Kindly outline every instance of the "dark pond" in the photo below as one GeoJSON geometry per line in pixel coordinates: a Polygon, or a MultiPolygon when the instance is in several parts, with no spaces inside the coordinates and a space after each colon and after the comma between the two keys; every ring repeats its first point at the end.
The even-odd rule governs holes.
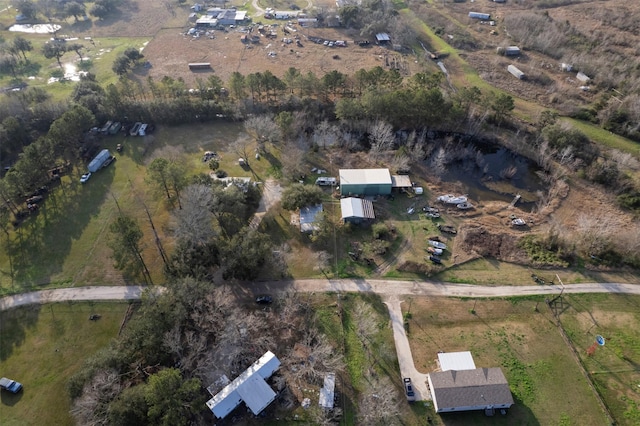
{"type": "Polygon", "coordinates": [[[449,163],[441,177],[444,182],[457,182],[461,184],[465,193],[474,201],[502,201],[511,202],[516,195],[520,194],[522,198],[518,205],[522,209],[529,210],[534,207],[538,198],[537,191],[546,191],[545,185],[535,172],[540,169],[530,160],[503,147],[482,145],[475,147],[477,151],[475,157],[449,163]]]}

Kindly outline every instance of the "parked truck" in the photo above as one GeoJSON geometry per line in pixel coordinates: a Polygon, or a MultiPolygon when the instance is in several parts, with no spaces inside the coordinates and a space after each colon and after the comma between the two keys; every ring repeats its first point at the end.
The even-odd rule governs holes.
{"type": "Polygon", "coordinates": [[[96,156],[89,164],[88,168],[89,172],[94,173],[104,166],[111,157],[111,155],[108,149],[104,149],[99,152],[96,156]]]}

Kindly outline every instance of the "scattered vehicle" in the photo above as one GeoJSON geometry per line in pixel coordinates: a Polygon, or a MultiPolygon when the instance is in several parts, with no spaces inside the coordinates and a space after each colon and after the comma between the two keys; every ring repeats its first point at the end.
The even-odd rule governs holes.
{"type": "Polygon", "coordinates": [[[122,144],[117,144],[116,149],[117,152],[122,152],[123,148],[122,144]]]}
{"type": "Polygon", "coordinates": [[[85,183],[89,180],[92,175],[92,173],[90,172],[83,174],[80,179],[80,183],[85,183]]]}
{"type": "Polygon", "coordinates": [[[39,203],[43,201],[43,197],[40,195],[35,195],[30,197],[26,200],[27,205],[28,204],[35,204],[39,203]]]}
{"type": "Polygon", "coordinates": [[[412,214],[415,212],[415,208],[412,206],[413,207],[409,207],[407,210],[407,214],[411,215],[412,214]]]}
{"type": "Polygon", "coordinates": [[[316,185],[323,186],[334,186],[338,183],[337,182],[336,178],[332,177],[320,177],[316,179],[316,185]]]}
{"type": "Polygon", "coordinates": [[[467,203],[468,200],[466,196],[455,196],[451,194],[446,194],[448,195],[444,195],[437,197],[437,200],[443,203],[448,204],[458,205],[463,203],[467,203]]]}
{"type": "Polygon", "coordinates": [[[439,241],[433,240],[428,240],[429,245],[439,249],[446,250],[446,245],[443,243],[439,241]]]}
{"type": "Polygon", "coordinates": [[[444,225],[438,224],[437,226],[440,231],[444,233],[455,234],[453,235],[457,234],[457,229],[456,231],[455,227],[448,225],[444,225]]]}
{"type": "Polygon", "coordinates": [[[207,162],[211,160],[212,159],[217,158],[217,153],[212,151],[206,151],[203,155],[202,161],[205,162],[207,162]]]}
{"type": "Polygon", "coordinates": [[[403,378],[403,380],[405,391],[406,396],[408,401],[412,402],[416,400],[415,395],[415,393],[413,389],[412,383],[410,378],[403,378]]]}
{"type": "Polygon", "coordinates": [[[456,205],[457,208],[461,210],[466,210],[473,209],[474,207],[474,205],[470,203],[466,202],[464,202],[456,205]]]}
{"type": "Polygon", "coordinates": [[[426,251],[432,254],[438,255],[442,255],[443,254],[443,250],[438,248],[432,247],[427,247],[426,251]]]}
{"type": "Polygon", "coordinates": [[[256,297],[255,302],[258,304],[264,304],[262,305],[270,304],[273,302],[273,298],[269,295],[260,295],[256,297]]]}
{"type": "Polygon", "coordinates": [[[524,226],[526,225],[526,221],[520,218],[519,218],[512,214],[511,216],[510,214],[511,224],[514,226],[524,226]]]}
{"type": "Polygon", "coordinates": [[[137,136],[140,128],[141,127],[143,123],[139,122],[136,122],[130,130],[129,134],[132,136],[137,136]]]}
{"type": "Polygon", "coordinates": [[[101,318],[101,315],[97,314],[92,314],[91,316],[90,314],[89,320],[94,321],[96,321],[101,318]]]}
{"type": "Polygon", "coordinates": [[[113,156],[109,156],[105,161],[102,166],[102,168],[106,167],[112,163],[112,162],[117,158],[113,156]]]}
{"type": "Polygon", "coordinates": [[[16,381],[3,377],[1,378],[0,379],[0,388],[7,391],[15,394],[19,393],[22,389],[23,388],[22,384],[16,381]]]}
{"type": "Polygon", "coordinates": [[[442,260],[438,257],[433,255],[431,256],[429,256],[429,260],[435,264],[442,264],[442,260]]]}
{"type": "Polygon", "coordinates": [[[138,131],[138,135],[141,136],[145,136],[147,131],[148,125],[149,124],[143,123],[140,127],[138,131]]]}

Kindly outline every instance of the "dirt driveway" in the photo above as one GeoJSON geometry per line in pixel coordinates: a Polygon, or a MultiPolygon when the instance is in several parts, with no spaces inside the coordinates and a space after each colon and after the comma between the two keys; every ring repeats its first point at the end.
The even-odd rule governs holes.
{"type": "Polygon", "coordinates": [[[258,208],[251,220],[249,226],[253,229],[257,229],[266,213],[276,204],[281,200],[283,190],[282,186],[273,179],[269,178],[264,182],[262,194],[258,208]]]}

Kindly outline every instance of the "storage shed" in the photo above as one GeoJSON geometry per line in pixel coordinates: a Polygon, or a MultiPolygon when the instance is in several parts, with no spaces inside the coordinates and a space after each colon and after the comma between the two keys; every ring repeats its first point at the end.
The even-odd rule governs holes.
{"type": "Polygon", "coordinates": [[[243,401],[255,416],[263,410],[275,399],[276,394],[265,381],[279,368],[280,362],[276,356],[272,352],[268,351],[239,376],[225,387],[206,403],[207,406],[217,418],[223,418],[236,408],[243,401]]]}
{"type": "Polygon", "coordinates": [[[392,188],[395,189],[407,189],[412,187],[412,183],[410,177],[407,175],[393,175],[391,176],[392,180],[392,188]]]}
{"type": "Polygon", "coordinates": [[[344,222],[354,223],[356,224],[375,219],[373,204],[370,200],[352,197],[341,199],[341,206],[342,218],[344,222]]]}
{"type": "Polygon", "coordinates": [[[322,407],[330,410],[334,408],[335,388],[335,373],[327,373],[324,378],[324,385],[320,390],[319,401],[319,405],[322,407]]]}
{"type": "Polygon", "coordinates": [[[427,379],[436,413],[462,411],[485,410],[491,413],[496,409],[508,409],[513,405],[514,401],[506,378],[500,368],[479,368],[472,370],[452,370],[429,373],[427,379]]]}
{"type": "Polygon", "coordinates": [[[378,43],[383,44],[388,43],[390,40],[390,36],[386,33],[379,33],[377,34],[376,35],[376,39],[378,43]]]}
{"type": "Polygon", "coordinates": [[[341,195],[387,195],[391,193],[392,185],[392,180],[389,169],[341,169],[339,172],[340,188],[341,195]]]}
{"type": "Polygon", "coordinates": [[[505,48],[504,51],[505,56],[518,56],[521,54],[521,50],[520,49],[518,46],[509,46],[505,48]]]}

